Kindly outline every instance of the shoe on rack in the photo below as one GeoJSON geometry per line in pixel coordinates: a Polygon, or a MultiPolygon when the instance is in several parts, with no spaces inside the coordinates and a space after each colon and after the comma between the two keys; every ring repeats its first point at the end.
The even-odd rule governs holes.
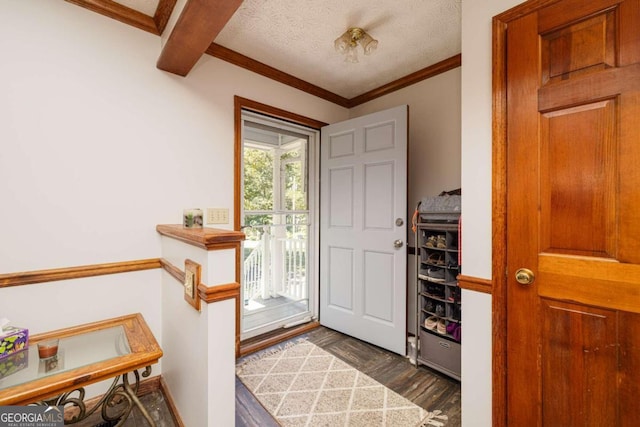
{"type": "Polygon", "coordinates": [[[461,340],[461,326],[460,324],[456,324],[456,327],[452,334],[453,338],[457,341],[460,342],[461,340]]]}
{"type": "Polygon", "coordinates": [[[439,285],[434,283],[430,283],[426,285],[426,289],[427,293],[434,296],[438,298],[444,298],[445,294],[443,285],[439,285]]]}
{"type": "Polygon", "coordinates": [[[435,235],[431,235],[429,236],[428,236],[426,241],[425,244],[426,247],[436,248],[437,246],[437,239],[435,235]]]}
{"type": "Polygon", "coordinates": [[[433,330],[437,327],[438,319],[436,316],[431,316],[426,319],[425,318],[424,326],[429,330],[433,330]]]}
{"type": "Polygon", "coordinates": [[[461,314],[460,305],[458,304],[454,304],[452,307],[452,315],[451,317],[455,320],[461,321],[461,314]]]}
{"type": "Polygon", "coordinates": [[[441,253],[434,253],[429,255],[427,259],[427,263],[433,264],[436,265],[444,265],[444,261],[443,256],[441,253]]]}
{"type": "Polygon", "coordinates": [[[436,247],[441,249],[445,249],[446,247],[446,239],[445,235],[438,235],[436,238],[436,247]]]}
{"type": "Polygon", "coordinates": [[[443,319],[438,319],[436,328],[438,333],[445,335],[446,333],[446,321],[443,319]]]}
{"type": "Polygon", "coordinates": [[[446,332],[452,336],[455,330],[456,328],[457,330],[458,324],[454,322],[449,322],[446,326],[446,332]]]}
{"type": "Polygon", "coordinates": [[[435,314],[438,316],[444,317],[445,315],[445,308],[444,304],[438,303],[435,307],[435,314]]]}
{"type": "Polygon", "coordinates": [[[433,300],[428,299],[426,302],[425,306],[425,310],[432,313],[434,312],[435,306],[433,300]]]}
{"type": "Polygon", "coordinates": [[[461,298],[460,289],[457,287],[456,287],[451,290],[451,293],[454,301],[456,302],[460,302],[461,298]]]}
{"type": "Polygon", "coordinates": [[[445,282],[445,274],[444,269],[438,268],[429,268],[427,271],[427,280],[429,280],[435,282],[445,282]]]}

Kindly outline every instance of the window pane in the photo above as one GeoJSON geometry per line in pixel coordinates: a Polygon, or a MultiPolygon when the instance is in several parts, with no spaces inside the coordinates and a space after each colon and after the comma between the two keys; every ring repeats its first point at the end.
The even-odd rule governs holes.
{"type": "Polygon", "coordinates": [[[244,151],[244,210],[248,211],[255,210],[273,210],[273,151],[254,148],[245,146],[244,151]]]}
{"type": "Polygon", "coordinates": [[[281,158],[281,162],[283,174],[283,205],[284,210],[307,210],[307,198],[306,159],[306,141],[302,140],[300,143],[301,147],[297,149],[286,152],[281,158]]]}

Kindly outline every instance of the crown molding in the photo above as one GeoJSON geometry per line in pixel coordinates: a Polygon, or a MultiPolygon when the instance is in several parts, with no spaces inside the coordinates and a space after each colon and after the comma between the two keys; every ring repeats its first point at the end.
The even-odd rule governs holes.
{"type": "Polygon", "coordinates": [[[68,2],[92,11],[116,20],[143,30],[156,35],[161,35],[154,18],[135,10],[110,0],[64,0],[68,2]]]}
{"type": "Polygon", "coordinates": [[[350,108],[370,101],[374,99],[388,94],[421,81],[451,70],[461,66],[462,55],[458,54],[430,66],[422,69],[370,91],[355,97],[349,100],[349,106],[350,108]]]}
{"type": "Polygon", "coordinates": [[[303,91],[310,94],[344,107],[349,109],[349,99],[343,97],[272,67],[270,66],[215,43],[211,43],[205,53],[222,60],[273,80],[303,91]]]}
{"type": "MultiPolygon", "coordinates": [[[[186,5],[158,60],[157,67],[185,77],[200,57],[204,53],[291,87],[346,108],[352,108],[416,83],[461,66],[461,54],[456,55],[367,92],[352,98],[346,98],[282,71],[215,43],[208,44],[226,24],[240,4],[242,0],[218,0],[207,2],[198,2],[191,0],[186,5]],[[202,19],[204,15],[215,19],[202,19]],[[204,25],[206,30],[198,29],[204,25]]],[[[151,33],[161,36],[178,0],[161,0],[153,17],[144,14],[110,0],[66,0],[66,1],[151,33]]]]}

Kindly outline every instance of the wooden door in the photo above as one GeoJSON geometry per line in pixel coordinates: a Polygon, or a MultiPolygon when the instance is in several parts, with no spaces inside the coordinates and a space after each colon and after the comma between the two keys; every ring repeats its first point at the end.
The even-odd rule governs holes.
{"type": "MultiPolygon", "coordinates": [[[[507,123],[507,357],[507,422],[509,426],[640,426],[640,234],[640,2],[636,0],[562,0],[508,22],[506,45],[507,123]],[[521,268],[529,269],[535,277],[532,284],[519,283],[516,278],[521,268]]],[[[527,273],[520,271],[520,280],[526,283],[527,273]]]]}
{"type": "Polygon", "coordinates": [[[408,106],[397,107],[327,126],[322,128],[321,142],[320,321],[323,325],[402,355],[406,354],[406,217],[408,106]]]}

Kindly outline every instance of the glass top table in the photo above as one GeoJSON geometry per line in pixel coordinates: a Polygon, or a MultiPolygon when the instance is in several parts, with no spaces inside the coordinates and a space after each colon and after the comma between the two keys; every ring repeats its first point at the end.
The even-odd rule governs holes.
{"type": "Polygon", "coordinates": [[[95,363],[111,359],[132,353],[131,352],[124,328],[121,325],[59,339],[57,356],[46,359],[40,359],[37,345],[30,345],[29,348],[0,361],[0,365],[11,362],[15,372],[8,371],[4,379],[0,374],[0,390],[37,380],[46,377],[66,372],[95,363]]]}
{"type": "MultiPolygon", "coordinates": [[[[63,405],[59,397],[77,391],[90,384],[115,378],[112,389],[125,389],[125,393],[134,393],[139,382],[138,369],[145,369],[143,376],[150,375],[150,365],[157,363],[163,352],[140,313],[36,335],[30,337],[28,348],[11,356],[14,369],[0,378],[0,406],[36,403],[63,405]],[[57,357],[43,360],[39,359],[37,343],[52,339],[59,339],[57,357]],[[134,373],[136,381],[135,388],[128,384],[128,373],[134,373]],[[120,377],[122,381],[121,385],[115,386],[120,377]]],[[[8,358],[0,359],[0,363],[5,362],[8,358]]]]}

